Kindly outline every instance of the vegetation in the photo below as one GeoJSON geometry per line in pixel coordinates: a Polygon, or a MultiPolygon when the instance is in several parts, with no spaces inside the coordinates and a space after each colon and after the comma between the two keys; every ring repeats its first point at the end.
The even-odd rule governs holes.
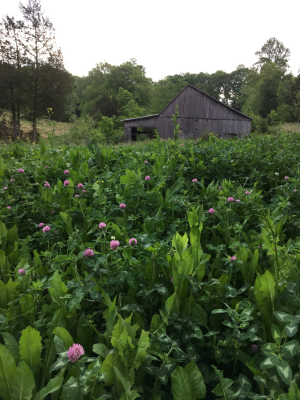
{"type": "Polygon", "coordinates": [[[297,156],[300,145],[300,134],[280,134],[221,141],[210,135],[208,141],[177,141],[164,142],[158,139],[145,145],[125,146],[99,146],[94,142],[85,147],[30,146],[21,142],[2,147],[0,169],[1,183],[0,264],[1,274],[0,287],[0,378],[2,399],[76,398],[81,399],[192,399],[291,399],[299,397],[299,269],[300,265],[299,184],[300,169],[297,156]]]}
{"type": "Polygon", "coordinates": [[[287,71],[290,52],[277,38],[270,38],[256,54],[259,60],[251,67],[240,65],[230,73],[219,70],[212,74],[201,72],[192,74],[187,73],[168,76],[157,82],[146,76],[146,68],[133,59],[116,66],[103,61],[99,63],[84,77],[73,76],[65,70],[61,51],[55,46],[54,27],[42,10],[40,0],[28,0],[27,4],[19,3],[23,18],[20,22],[9,16],[3,17],[0,26],[0,86],[2,95],[0,101],[0,109],[11,112],[11,124],[0,124],[0,134],[4,139],[22,137],[21,117],[31,121],[32,127],[31,139],[35,142],[39,137],[37,130],[37,121],[48,116],[47,110],[51,108],[54,121],[75,123],[75,127],[71,128],[75,143],[94,138],[102,142],[118,143],[121,139],[122,120],[160,112],[187,84],[191,84],[224,103],[248,115],[253,118],[252,132],[271,133],[274,126],[283,123],[300,122],[300,75],[295,76],[287,71]]]}

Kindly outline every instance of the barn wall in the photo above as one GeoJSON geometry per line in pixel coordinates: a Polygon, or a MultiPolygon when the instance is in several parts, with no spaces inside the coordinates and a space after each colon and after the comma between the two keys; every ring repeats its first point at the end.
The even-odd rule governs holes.
{"type": "MultiPolygon", "coordinates": [[[[210,119],[188,118],[182,118],[178,117],[177,122],[180,126],[180,132],[181,130],[180,138],[187,138],[191,137],[196,138],[200,138],[202,133],[207,132],[211,132],[223,138],[236,136],[241,137],[250,133],[251,121],[249,120],[218,120],[210,119]]],[[[158,129],[160,137],[165,138],[173,138],[174,134],[174,122],[169,118],[158,117],[158,129]]]]}

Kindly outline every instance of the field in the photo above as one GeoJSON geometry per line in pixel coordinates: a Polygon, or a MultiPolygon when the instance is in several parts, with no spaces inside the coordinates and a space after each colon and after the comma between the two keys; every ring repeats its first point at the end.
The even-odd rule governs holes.
{"type": "Polygon", "coordinates": [[[212,136],[207,142],[202,140],[178,142],[157,140],[136,145],[69,147],[51,148],[44,144],[32,146],[21,143],[4,146],[0,149],[1,209],[0,238],[0,336],[0,386],[3,399],[81,399],[142,400],[253,399],[300,399],[299,349],[300,261],[300,134],[290,132],[273,135],[258,135],[239,140],[219,140],[212,136]]]}

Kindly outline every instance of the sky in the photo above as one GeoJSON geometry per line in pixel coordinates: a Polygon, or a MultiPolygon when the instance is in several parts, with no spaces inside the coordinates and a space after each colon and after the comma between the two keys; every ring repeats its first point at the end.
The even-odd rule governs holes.
{"type": "MultiPolygon", "coordinates": [[[[289,62],[291,72],[296,75],[300,67],[299,35],[297,28],[299,22],[300,0],[253,0],[249,1],[241,0],[214,0],[210,1],[198,0],[86,0],[82,1],[66,0],[41,0],[42,8],[53,24],[56,31],[56,45],[61,48],[64,59],[65,68],[74,75],[84,76],[100,62],[105,61],[113,65],[118,65],[133,58],[146,68],[146,75],[156,81],[170,75],[189,72],[194,73],[204,72],[211,73],[220,70],[231,73],[240,63],[250,68],[258,59],[255,54],[269,38],[275,37],[291,50],[291,56],[289,62]]],[[[20,19],[19,0],[0,0],[0,16],[9,15],[20,19]]],[[[21,2],[26,5],[27,0],[21,2]]]]}

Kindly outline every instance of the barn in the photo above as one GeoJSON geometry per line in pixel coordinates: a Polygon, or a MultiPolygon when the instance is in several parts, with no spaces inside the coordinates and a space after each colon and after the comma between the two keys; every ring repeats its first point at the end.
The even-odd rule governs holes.
{"type": "Polygon", "coordinates": [[[200,138],[204,132],[212,133],[216,134],[219,138],[226,138],[241,137],[250,133],[251,123],[252,118],[224,104],[200,90],[189,84],[158,114],[124,120],[124,129],[125,141],[136,140],[137,134],[153,134],[154,129],[157,129],[160,137],[165,139],[174,137],[174,123],[171,116],[175,113],[176,104],[178,108],[179,115],[176,122],[180,124],[180,138],[200,138]]]}

